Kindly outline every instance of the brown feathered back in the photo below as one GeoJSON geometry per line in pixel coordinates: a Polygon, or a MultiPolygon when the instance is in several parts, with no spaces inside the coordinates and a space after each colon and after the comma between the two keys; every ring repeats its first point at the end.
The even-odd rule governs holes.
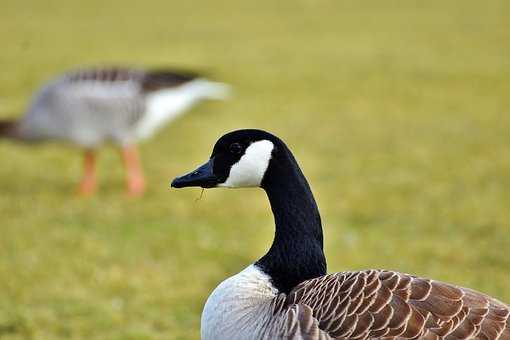
{"type": "Polygon", "coordinates": [[[275,314],[285,315],[287,319],[286,336],[291,339],[298,338],[315,339],[463,339],[510,340],[510,307],[481,293],[447,284],[391,271],[368,270],[366,271],[331,274],[303,282],[282,300],[281,295],[275,304],[275,314]]]}

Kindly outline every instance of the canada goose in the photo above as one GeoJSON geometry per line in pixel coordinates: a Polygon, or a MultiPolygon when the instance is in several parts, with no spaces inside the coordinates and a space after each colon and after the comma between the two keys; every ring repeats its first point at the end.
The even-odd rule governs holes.
{"type": "Polygon", "coordinates": [[[144,191],[145,183],[136,144],[141,139],[148,138],[159,128],[188,109],[195,103],[204,99],[224,99],[228,92],[228,87],[223,84],[209,81],[194,73],[168,70],[146,71],[135,69],[113,67],[78,70],[64,74],[46,83],[35,95],[25,115],[17,120],[0,120],[0,137],[26,141],[58,140],[70,142],[85,148],[84,175],[79,188],[79,193],[87,195],[93,193],[96,187],[95,164],[95,151],[104,141],[111,141],[121,146],[127,177],[128,194],[139,195],[144,191]]]}
{"type": "Polygon", "coordinates": [[[209,161],[193,172],[173,180],[171,186],[177,188],[198,186],[203,188],[222,187],[260,187],[266,191],[274,215],[276,228],[274,241],[267,254],[242,271],[219,284],[209,297],[202,312],[201,335],[204,340],[217,339],[510,339],[509,306],[493,298],[473,290],[397,272],[382,270],[371,270],[326,274],[326,261],[323,251],[323,236],[319,211],[309,186],[295,159],[285,143],[272,134],[259,130],[238,130],[222,136],[215,145],[209,161]]]}

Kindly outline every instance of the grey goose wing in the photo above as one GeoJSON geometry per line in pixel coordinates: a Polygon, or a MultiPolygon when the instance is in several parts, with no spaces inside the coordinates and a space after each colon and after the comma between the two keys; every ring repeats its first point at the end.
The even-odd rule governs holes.
{"type": "Polygon", "coordinates": [[[60,106],[60,110],[68,115],[79,116],[82,124],[93,120],[104,125],[118,128],[126,128],[135,124],[141,119],[145,109],[145,101],[140,89],[140,85],[144,75],[143,71],[133,69],[113,67],[81,70],[66,74],[56,86],[54,96],[54,104],[60,106]]]}
{"type": "Polygon", "coordinates": [[[110,85],[129,82],[137,83],[142,92],[146,93],[156,91],[167,88],[177,87],[202,77],[201,75],[195,72],[184,70],[159,69],[147,71],[136,69],[117,67],[105,67],[103,68],[95,68],[79,70],[67,73],[64,78],[71,83],[85,83],[89,82],[93,83],[112,84],[110,85]]]}
{"type": "Polygon", "coordinates": [[[189,71],[166,70],[162,69],[163,70],[156,70],[150,71],[145,73],[141,81],[141,87],[144,92],[149,92],[156,91],[167,88],[177,87],[184,84],[192,81],[201,77],[198,73],[196,73],[189,71]]]}

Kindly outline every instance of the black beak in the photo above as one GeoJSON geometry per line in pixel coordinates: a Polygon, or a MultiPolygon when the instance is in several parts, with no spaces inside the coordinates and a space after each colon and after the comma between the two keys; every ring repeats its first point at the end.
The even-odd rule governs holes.
{"type": "Polygon", "coordinates": [[[190,173],[174,179],[171,184],[171,187],[177,188],[190,187],[195,187],[210,188],[215,187],[218,183],[218,178],[214,175],[213,170],[213,159],[210,159],[209,161],[195,170],[190,173]]]}

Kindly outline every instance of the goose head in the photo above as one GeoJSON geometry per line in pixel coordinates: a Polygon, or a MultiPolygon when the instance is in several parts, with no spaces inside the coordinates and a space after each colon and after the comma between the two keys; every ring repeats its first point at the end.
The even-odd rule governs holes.
{"type": "Polygon", "coordinates": [[[323,250],[323,238],[320,214],[309,185],[292,153],[281,139],[265,131],[250,129],[230,132],[223,136],[216,142],[209,160],[194,171],[173,180],[171,186],[176,188],[191,187],[211,188],[216,187],[238,188],[243,187],[261,187],[267,194],[275,220],[275,237],[272,245],[267,253],[254,264],[271,278],[271,282],[278,291],[288,293],[294,287],[305,280],[326,274],[326,262],[323,250]]]}
{"type": "Polygon", "coordinates": [[[175,188],[192,187],[212,188],[217,187],[237,188],[246,187],[263,187],[266,175],[271,167],[273,167],[277,157],[277,151],[284,146],[283,142],[275,136],[265,131],[252,129],[244,129],[231,132],[224,135],[216,142],[209,160],[204,164],[188,174],[175,178],[170,185],[175,188]]]}

